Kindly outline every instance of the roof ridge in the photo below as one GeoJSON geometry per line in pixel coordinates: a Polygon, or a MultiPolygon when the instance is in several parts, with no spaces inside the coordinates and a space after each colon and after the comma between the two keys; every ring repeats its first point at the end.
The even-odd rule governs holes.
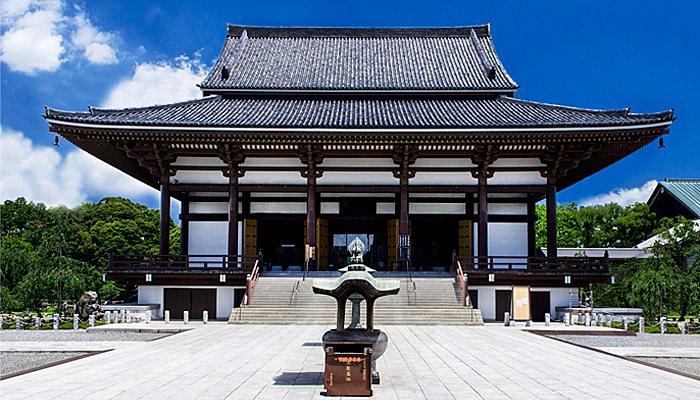
{"type": "Polygon", "coordinates": [[[250,37],[304,37],[309,38],[314,37],[318,38],[325,37],[419,37],[469,37],[469,32],[473,29],[478,36],[491,36],[491,30],[490,23],[482,25],[450,27],[382,27],[378,28],[370,27],[280,27],[248,26],[227,24],[227,36],[239,36],[245,29],[250,37]]]}
{"type": "Polygon", "coordinates": [[[161,109],[169,107],[212,101],[216,99],[221,95],[211,95],[205,97],[170,103],[158,104],[151,106],[143,106],[123,108],[98,108],[89,106],[90,112],[85,114],[96,115],[107,115],[125,112],[130,112],[142,110],[146,110],[161,109]]]}
{"type": "Polygon", "coordinates": [[[700,183],[700,178],[665,178],[663,182],[669,183],[680,182],[696,182],[700,183]]]}
{"type": "Polygon", "coordinates": [[[500,96],[499,99],[520,103],[533,104],[554,109],[566,109],[574,111],[596,113],[594,114],[616,115],[626,117],[656,117],[663,118],[665,117],[672,118],[674,110],[673,108],[668,110],[650,113],[634,113],[630,112],[631,108],[629,107],[622,109],[604,110],[606,109],[595,109],[554,104],[527,100],[504,96],[500,96]]]}

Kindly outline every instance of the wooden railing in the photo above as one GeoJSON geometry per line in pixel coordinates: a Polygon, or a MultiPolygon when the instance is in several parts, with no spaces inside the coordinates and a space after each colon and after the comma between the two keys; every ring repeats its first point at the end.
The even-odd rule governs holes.
{"type": "Polygon", "coordinates": [[[605,273],[609,271],[609,258],[606,252],[604,257],[521,257],[499,256],[453,256],[453,270],[458,264],[463,271],[475,270],[525,270],[529,272],[541,271],[546,272],[603,272],[605,273]]]}
{"type": "Polygon", "coordinates": [[[108,260],[108,271],[119,271],[162,270],[183,271],[189,268],[200,270],[218,270],[225,271],[254,269],[262,263],[262,255],[114,255],[110,254],[108,260]]]}
{"type": "Polygon", "coordinates": [[[466,300],[468,296],[468,284],[466,276],[464,274],[459,258],[455,251],[453,254],[453,269],[455,272],[455,279],[459,285],[460,289],[461,297],[461,305],[466,307],[467,303],[466,300]]]}

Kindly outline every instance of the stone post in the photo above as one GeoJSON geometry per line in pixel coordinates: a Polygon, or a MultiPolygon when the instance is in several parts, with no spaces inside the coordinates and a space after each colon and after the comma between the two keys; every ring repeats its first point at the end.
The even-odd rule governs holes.
{"type": "Polygon", "coordinates": [[[105,324],[110,324],[111,322],[111,311],[106,311],[104,315],[105,324]]]}
{"type": "Polygon", "coordinates": [[[151,310],[146,310],[145,321],[146,324],[150,324],[152,318],[152,314],[151,310]]]}
{"type": "Polygon", "coordinates": [[[73,316],[73,330],[78,330],[79,328],[79,315],[75,314],[73,316]]]}
{"type": "Polygon", "coordinates": [[[35,320],[35,330],[40,330],[41,324],[41,320],[39,316],[38,314],[35,320]]]}
{"type": "Polygon", "coordinates": [[[208,312],[209,311],[205,310],[203,312],[203,324],[207,324],[208,322],[208,312]]]}
{"type": "Polygon", "coordinates": [[[183,311],[183,322],[184,324],[188,324],[189,320],[189,311],[183,311]]]}
{"type": "Polygon", "coordinates": [[[509,326],[510,324],[510,316],[509,312],[505,312],[504,315],[504,326],[509,326]]]}
{"type": "Polygon", "coordinates": [[[550,326],[551,321],[551,317],[550,313],[545,313],[545,326],[550,326]]]}
{"type": "Polygon", "coordinates": [[[128,324],[131,323],[131,316],[129,311],[128,310],[124,310],[124,322],[128,324]]]}
{"type": "Polygon", "coordinates": [[[586,313],[585,316],[585,326],[591,326],[592,318],[591,320],[591,315],[590,313],[586,313]]]}
{"type": "Polygon", "coordinates": [[[628,325],[629,323],[627,318],[623,318],[623,330],[627,331],[628,329],[628,325]]]}
{"type": "Polygon", "coordinates": [[[667,321],[666,317],[661,317],[660,322],[660,326],[661,334],[666,334],[667,332],[667,321]]]}
{"type": "Polygon", "coordinates": [[[565,326],[569,326],[570,324],[570,314],[571,313],[568,312],[564,313],[564,320],[565,326]]]}
{"type": "Polygon", "coordinates": [[[678,323],[678,327],[682,335],[686,334],[687,332],[687,321],[683,321],[678,323]]]}
{"type": "Polygon", "coordinates": [[[166,324],[170,323],[170,312],[169,310],[165,310],[164,313],[164,320],[166,324]]]}
{"type": "Polygon", "coordinates": [[[21,326],[22,324],[21,320],[21,316],[16,316],[16,324],[15,329],[17,330],[21,330],[21,326]]]}
{"type": "Polygon", "coordinates": [[[94,327],[95,325],[95,315],[93,314],[92,313],[89,317],[89,325],[90,327],[94,327]]]}
{"type": "Polygon", "coordinates": [[[640,317],[639,320],[639,334],[644,334],[645,332],[645,319],[644,317],[640,317]]]}

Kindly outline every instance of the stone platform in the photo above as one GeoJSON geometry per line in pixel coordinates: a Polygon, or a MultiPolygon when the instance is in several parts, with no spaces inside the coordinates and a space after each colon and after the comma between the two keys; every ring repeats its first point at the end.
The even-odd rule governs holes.
{"type": "MultiPolygon", "coordinates": [[[[320,341],[322,335],[330,326],[231,325],[222,323],[187,324],[190,330],[154,341],[120,345],[115,350],[0,381],[2,399],[141,399],[323,399],[323,353],[320,341]]],[[[375,399],[485,399],[634,398],[699,398],[700,381],[531,333],[521,329],[490,325],[474,327],[454,326],[379,326],[390,336],[389,349],[379,361],[383,384],[373,386],[375,399]]],[[[153,322],[141,329],[159,329],[167,325],[153,322]]]]}

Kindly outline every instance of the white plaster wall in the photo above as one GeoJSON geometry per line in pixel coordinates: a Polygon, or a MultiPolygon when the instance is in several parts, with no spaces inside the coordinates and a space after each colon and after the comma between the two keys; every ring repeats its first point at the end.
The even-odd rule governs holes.
{"type": "Polygon", "coordinates": [[[188,241],[189,245],[188,252],[191,255],[205,255],[228,254],[228,222],[224,221],[190,221],[189,226],[189,236],[188,241]]]}
{"type": "MultiPolygon", "coordinates": [[[[562,288],[552,288],[542,289],[545,290],[550,291],[550,314],[555,317],[556,313],[555,308],[558,307],[569,307],[570,297],[569,292],[573,291],[574,295],[573,299],[575,303],[578,299],[578,289],[575,287],[566,287],[562,288]]],[[[536,290],[540,290],[539,288],[536,290]]]]}
{"type": "Polygon", "coordinates": [[[456,214],[466,214],[466,205],[463,203],[409,203],[409,214],[449,214],[447,215],[456,214]]]}
{"type": "Polygon", "coordinates": [[[317,185],[358,185],[363,184],[386,185],[398,185],[398,179],[394,178],[392,173],[388,171],[384,172],[349,172],[345,171],[341,172],[337,171],[326,171],[321,178],[317,180],[317,185]]]}
{"type": "Polygon", "coordinates": [[[466,198],[465,193],[409,193],[409,198],[466,198]]]}
{"type": "Polygon", "coordinates": [[[488,214],[493,215],[527,215],[527,204],[523,203],[489,203],[488,206],[488,214]]]}
{"type": "Polygon", "coordinates": [[[304,167],[304,165],[299,158],[293,157],[247,157],[242,165],[240,166],[245,167],[279,167],[304,167]]]}
{"type": "MultiPolygon", "coordinates": [[[[484,320],[496,320],[495,309],[496,305],[495,296],[496,290],[512,290],[512,286],[470,286],[469,290],[478,290],[478,305],[484,320]]],[[[556,307],[569,307],[569,290],[576,292],[576,288],[531,287],[530,292],[550,292],[550,313],[553,317],[556,315],[555,311],[556,307]]]]}
{"type": "Polygon", "coordinates": [[[353,193],[347,192],[349,193],[321,193],[320,197],[337,198],[347,198],[360,197],[373,198],[371,197],[380,198],[395,198],[395,193],[353,193]]]}
{"type": "Polygon", "coordinates": [[[208,184],[228,184],[228,178],[224,177],[222,171],[185,171],[181,170],[177,171],[176,175],[170,178],[170,183],[185,183],[208,184]]]}
{"type": "MultiPolygon", "coordinates": [[[[526,257],[528,253],[527,223],[498,223],[490,222],[488,225],[488,247],[489,255],[496,256],[507,256],[526,257]]],[[[478,257],[478,222],[473,223],[473,246],[474,252],[478,257]]],[[[513,262],[522,262],[525,260],[519,259],[512,259],[513,262]]],[[[498,260],[504,262],[508,262],[508,259],[498,260]]]]}
{"type": "Polygon", "coordinates": [[[473,178],[469,172],[430,172],[418,171],[414,178],[409,180],[409,185],[474,185],[479,184],[477,180],[473,178]]]}
{"type": "MultiPolygon", "coordinates": [[[[488,223],[488,250],[490,256],[514,256],[525,257],[528,255],[527,240],[527,223],[488,223]]],[[[513,262],[522,262],[525,260],[519,259],[512,259],[513,262]]],[[[504,262],[508,262],[508,259],[498,261],[504,262]]],[[[526,265],[521,265],[520,268],[526,268],[526,265]]]]}
{"type": "Polygon", "coordinates": [[[320,213],[323,214],[339,214],[340,203],[338,202],[321,202],[320,207],[320,213]]]}
{"type": "Polygon", "coordinates": [[[201,213],[228,213],[228,202],[191,202],[189,206],[189,211],[194,214],[201,213]]]}
{"type": "Polygon", "coordinates": [[[293,197],[306,198],[308,194],[299,192],[251,192],[249,197],[253,198],[258,197],[258,198],[273,197],[293,197]]]}
{"type": "Polygon", "coordinates": [[[217,297],[216,295],[217,303],[216,318],[221,319],[228,318],[234,305],[234,288],[230,287],[221,287],[217,289],[217,297]]]}
{"type": "Polygon", "coordinates": [[[162,318],[164,313],[164,289],[169,288],[207,289],[217,289],[216,299],[217,303],[217,310],[208,310],[210,314],[210,318],[224,319],[228,319],[234,304],[234,289],[245,290],[245,287],[237,288],[226,286],[224,287],[210,286],[147,286],[142,285],[138,287],[138,304],[159,304],[160,308],[155,313],[153,317],[162,318]]]}
{"type": "Polygon", "coordinates": [[[469,158],[430,158],[418,157],[412,167],[431,168],[429,167],[438,168],[473,167],[475,167],[475,163],[474,165],[469,158]]]}
{"type": "Polygon", "coordinates": [[[395,209],[396,204],[392,202],[390,203],[383,203],[379,202],[377,203],[376,204],[376,214],[395,214],[395,209]]]}
{"type": "Polygon", "coordinates": [[[175,166],[219,166],[224,167],[227,165],[218,157],[197,157],[185,156],[181,156],[172,164],[175,166]]]}
{"type": "Polygon", "coordinates": [[[488,180],[487,185],[514,185],[537,184],[546,184],[546,178],[542,177],[539,172],[533,171],[521,172],[501,171],[495,172],[494,176],[488,180]]]}
{"type": "Polygon", "coordinates": [[[391,158],[325,158],[320,167],[383,167],[396,168],[397,166],[391,158]]]}
{"type": "Polygon", "coordinates": [[[501,290],[512,291],[512,286],[507,286],[502,285],[498,286],[469,286],[469,290],[478,290],[478,307],[482,314],[483,319],[492,321],[496,319],[496,296],[495,294],[497,290],[501,290]]]}
{"type": "Polygon", "coordinates": [[[142,285],[138,287],[138,304],[159,304],[160,308],[155,311],[154,317],[160,318],[163,317],[164,293],[163,286],[146,286],[142,285]]]}
{"type": "Polygon", "coordinates": [[[277,171],[273,172],[267,171],[247,171],[243,177],[239,179],[239,184],[287,184],[291,185],[300,184],[306,184],[306,179],[301,176],[300,172],[296,171],[277,171]]]}
{"type": "Polygon", "coordinates": [[[539,167],[545,165],[537,158],[499,158],[491,164],[491,166],[498,167],[539,167]]]}
{"type": "Polygon", "coordinates": [[[307,207],[306,202],[251,202],[250,207],[250,213],[269,213],[292,214],[305,214],[307,211],[307,207]]]}

